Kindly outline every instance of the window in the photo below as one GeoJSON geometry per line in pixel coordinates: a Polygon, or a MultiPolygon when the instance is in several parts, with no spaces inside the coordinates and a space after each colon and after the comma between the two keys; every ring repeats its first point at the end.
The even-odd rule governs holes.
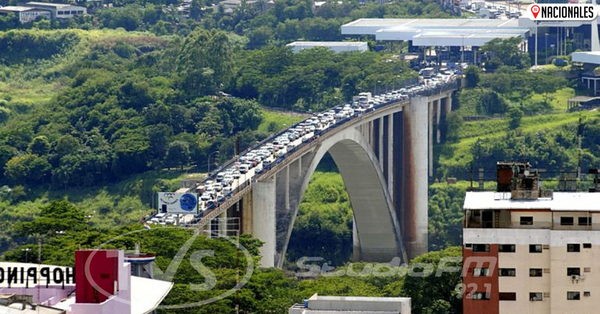
{"type": "Polygon", "coordinates": [[[521,216],[520,219],[520,225],[533,225],[533,217],[531,216],[521,216]]]}
{"type": "Polygon", "coordinates": [[[542,253],[542,245],[540,244],[533,244],[529,246],[529,252],[532,253],[542,253]]]}
{"type": "Polygon", "coordinates": [[[573,226],[574,224],[574,218],[572,217],[561,217],[561,225],[568,226],[573,226]]]}
{"type": "Polygon", "coordinates": [[[70,11],[71,15],[76,15],[77,13],[77,11],[70,11]]]}
{"type": "Polygon", "coordinates": [[[499,252],[510,253],[514,253],[516,250],[516,246],[513,244],[503,244],[499,245],[499,252]]]}
{"type": "Polygon", "coordinates": [[[543,294],[540,292],[531,292],[529,295],[530,302],[531,301],[543,301],[543,294]]]}
{"type": "Polygon", "coordinates": [[[490,248],[489,244],[473,244],[473,252],[489,252],[490,248]]]}
{"type": "Polygon", "coordinates": [[[499,300],[502,301],[516,301],[516,293],[512,292],[500,292],[499,295],[499,300]]]}
{"type": "Polygon", "coordinates": [[[532,277],[542,277],[543,275],[543,271],[542,269],[534,268],[530,268],[529,272],[529,276],[532,277]]]}
{"type": "Polygon", "coordinates": [[[568,291],[567,294],[567,300],[580,300],[580,292],[568,291]]]}
{"type": "Polygon", "coordinates": [[[490,298],[489,294],[485,292],[473,292],[471,296],[473,300],[489,300],[490,298]]]}
{"type": "Polygon", "coordinates": [[[79,10],[78,12],[77,10],[77,14],[83,14],[83,10],[79,10]]]}
{"type": "Polygon", "coordinates": [[[583,246],[584,249],[590,249],[592,248],[592,244],[590,243],[584,243],[583,246]]]}
{"type": "Polygon", "coordinates": [[[589,267],[585,267],[584,270],[585,273],[587,273],[591,272],[591,268],[589,267]]]}
{"type": "Polygon", "coordinates": [[[590,291],[584,291],[584,297],[590,297],[591,295],[590,291]]]}
{"type": "Polygon", "coordinates": [[[489,268],[474,268],[473,271],[473,276],[475,277],[486,276],[490,276],[489,272],[489,268]]]}
{"type": "Polygon", "coordinates": [[[516,269],[514,268],[500,268],[499,271],[499,276],[502,277],[515,277],[516,275],[516,269]]]}
{"type": "Polygon", "coordinates": [[[581,271],[579,267],[573,268],[574,267],[570,267],[568,268],[567,269],[567,276],[579,276],[581,275],[581,271]]]}
{"type": "Polygon", "coordinates": [[[592,223],[592,218],[590,217],[578,217],[578,225],[585,226],[590,226],[592,223]]]}
{"type": "Polygon", "coordinates": [[[580,244],[567,244],[567,251],[570,252],[580,252],[580,244]]]}

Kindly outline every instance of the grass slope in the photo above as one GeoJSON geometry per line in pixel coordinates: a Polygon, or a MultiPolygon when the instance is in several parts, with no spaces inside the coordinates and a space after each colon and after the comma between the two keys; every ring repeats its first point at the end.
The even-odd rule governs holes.
{"type": "Polygon", "coordinates": [[[290,126],[304,119],[304,117],[296,115],[297,114],[290,115],[282,112],[264,109],[262,111],[263,116],[263,120],[258,127],[258,131],[265,132],[273,132],[281,130],[290,126]]]}
{"type": "MultiPolygon", "coordinates": [[[[479,139],[501,139],[505,137],[509,129],[508,124],[508,119],[494,119],[488,120],[466,122],[461,129],[458,143],[448,145],[448,149],[440,155],[439,163],[448,166],[462,166],[466,165],[473,159],[470,150],[473,144],[479,139]]],[[[586,118],[599,115],[597,112],[589,111],[555,114],[526,117],[522,118],[521,129],[523,133],[533,133],[542,130],[549,130],[556,129],[564,125],[578,122],[580,116],[586,118]]]]}

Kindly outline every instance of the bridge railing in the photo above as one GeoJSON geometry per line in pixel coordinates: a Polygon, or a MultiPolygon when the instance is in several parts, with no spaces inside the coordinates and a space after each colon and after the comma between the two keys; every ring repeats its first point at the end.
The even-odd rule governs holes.
{"type": "MultiPolygon", "coordinates": [[[[276,159],[274,165],[269,166],[267,170],[246,181],[231,192],[229,197],[225,202],[218,204],[213,208],[206,210],[204,215],[200,221],[192,227],[197,228],[202,228],[211,220],[215,218],[221,214],[236,202],[244,195],[251,190],[253,183],[265,177],[269,177],[292,161],[317,145],[316,138],[328,137],[332,135],[343,126],[350,122],[356,123],[368,119],[379,112],[377,110],[405,101],[410,101],[410,97],[402,101],[393,101],[373,106],[369,112],[356,116],[351,116],[337,122],[332,126],[324,130],[315,132],[315,138],[311,139],[308,143],[302,143],[288,151],[285,155],[276,159]]],[[[454,90],[458,88],[459,81],[455,79],[438,86],[410,95],[411,96],[430,96],[454,90]]],[[[284,129],[268,137],[259,143],[248,148],[240,155],[242,155],[262,145],[288,131],[284,129]]],[[[222,169],[230,166],[239,158],[236,156],[228,161],[227,163],[214,172],[215,174],[222,169]]],[[[302,122],[292,125],[288,129],[297,125],[302,122]]]]}

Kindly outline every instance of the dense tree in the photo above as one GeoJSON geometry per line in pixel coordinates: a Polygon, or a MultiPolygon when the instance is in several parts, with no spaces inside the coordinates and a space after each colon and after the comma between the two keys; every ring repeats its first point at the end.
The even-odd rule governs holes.
{"type": "Polygon", "coordinates": [[[33,139],[28,148],[29,153],[41,156],[45,155],[50,151],[50,147],[51,145],[46,136],[38,136],[33,139]]]}
{"type": "Polygon", "coordinates": [[[190,159],[190,147],[189,143],[182,141],[174,141],[169,144],[168,149],[166,157],[167,164],[168,166],[181,167],[185,166],[189,163],[190,159]]]}
{"type": "Polygon", "coordinates": [[[463,118],[458,111],[453,111],[448,113],[444,127],[446,136],[446,140],[451,143],[454,142],[458,142],[460,129],[463,123],[463,118]]]}
{"type": "Polygon", "coordinates": [[[50,176],[51,166],[46,158],[31,154],[24,154],[12,158],[6,163],[5,170],[6,176],[18,183],[40,184],[46,182],[50,176]]]}
{"type": "MultiPolygon", "coordinates": [[[[412,299],[412,309],[415,314],[428,313],[438,313],[437,310],[441,310],[448,311],[446,304],[450,304],[451,313],[462,313],[462,301],[456,287],[463,282],[460,275],[462,268],[462,247],[452,247],[441,251],[430,252],[414,258],[411,264],[422,264],[433,265],[431,270],[432,274],[428,276],[410,276],[405,277],[403,288],[406,295],[410,295],[412,299]],[[443,265],[447,269],[454,267],[457,270],[453,272],[446,271],[438,273],[438,267],[443,265]]],[[[415,272],[426,271],[424,268],[416,268],[415,272]]]]}
{"type": "Polygon", "coordinates": [[[509,128],[514,130],[520,127],[522,118],[523,117],[523,113],[518,107],[514,106],[510,108],[509,108],[508,112],[509,120],[509,128]]]}
{"type": "Polygon", "coordinates": [[[443,185],[436,185],[429,188],[429,245],[431,251],[437,251],[452,246],[462,245],[462,237],[463,209],[464,197],[466,190],[460,187],[451,185],[447,186],[443,185]]]}
{"type": "MultiPolygon", "coordinates": [[[[530,64],[529,58],[528,54],[520,49],[520,46],[522,42],[522,38],[518,37],[507,39],[495,39],[485,44],[480,49],[487,55],[490,60],[496,60],[491,63],[499,63],[502,65],[513,66],[520,69],[527,68],[530,64]]],[[[486,69],[493,71],[497,68],[497,64],[490,68],[486,62],[486,69]]]]}
{"type": "Polygon", "coordinates": [[[232,46],[227,36],[224,32],[216,31],[208,31],[201,29],[197,29],[188,36],[184,42],[179,56],[177,69],[180,74],[182,89],[185,90],[185,95],[194,96],[199,96],[213,93],[222,89],[224,84],[228,82],[232,74],[233,64],[232,46]]]}
{"type": "Polygon", "coordinates": [[[477,86],[479,82],[480,71],[478,67],[476,66],[470,65],[465,71],[466,88],[473,88],[477,86]]]}
{"type": "Polygon", "coordinates": [[[287,258],[293,263],[302,256],[317,256],[325,258],[332,265],[341,265],[349,260],[352,250],[352,219],[353,215],[348,196],[340,176],[333,173],[317,173],[316,180],[312,181],[305,193],[304,200],[300,205],[298,216],[296,220],[288,249],[287,258]]]}

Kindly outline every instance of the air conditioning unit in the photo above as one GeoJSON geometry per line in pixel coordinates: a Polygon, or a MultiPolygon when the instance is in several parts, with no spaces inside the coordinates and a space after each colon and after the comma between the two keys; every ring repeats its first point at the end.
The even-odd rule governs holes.
{"type": "Polygon", "coordinates": [[[581,280],[583,280],[583,278],[581,276],[577,275],[573,275],[571,276],[572,282],[577,283],[581,280]]]}

